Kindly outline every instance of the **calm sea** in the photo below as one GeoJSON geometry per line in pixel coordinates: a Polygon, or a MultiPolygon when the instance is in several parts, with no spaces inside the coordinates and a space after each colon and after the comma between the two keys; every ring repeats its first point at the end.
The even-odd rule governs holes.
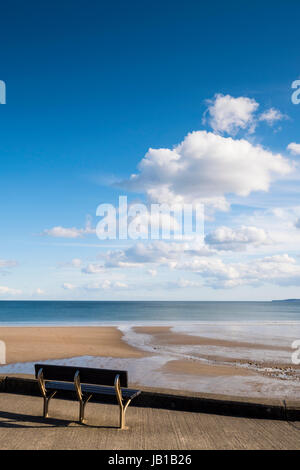
{"type": "Polygon", "coordinates": [[[300,321],[300,301],[270,302],[189,302],[136,301],[132,302],[114,301],[0,301],[0,326],[19,325],[83,325],[120,324],[124,323],[137,324],[146,322],[153,323],[218,322],[222,321],[247,322],[251,321],[280,322],[300,321]]]}

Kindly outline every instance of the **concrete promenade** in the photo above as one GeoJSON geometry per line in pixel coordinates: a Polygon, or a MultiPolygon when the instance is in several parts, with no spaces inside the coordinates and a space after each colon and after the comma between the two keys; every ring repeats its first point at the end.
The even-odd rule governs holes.
{"type": "Polygon", "coordinates": [[[78,417],[78,403],[55,398],[50,404],[50,418],[44,420],[41,416],[43,400],[39,397],[0,393],[0,449],[110,449],[114,450],[129,449],[141,450],[146,449],[156,450],[163,449],[181,450],[204,449],[300,449],[300,422],[289,423],[281,420],[251,419],[200,413],[137,407],[128,408],[127,421],[130,430],[124,431],[117,430],[118,418],[118,406],[89,403],[86,409],[87,425],[80,425],[74,422],[78,417]]]}

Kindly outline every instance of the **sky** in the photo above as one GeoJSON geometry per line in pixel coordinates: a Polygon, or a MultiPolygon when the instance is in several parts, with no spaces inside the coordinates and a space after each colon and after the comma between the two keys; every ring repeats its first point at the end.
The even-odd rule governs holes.
{"type": "MultiPolygon", "coordinates": [[[[210,1],[99,1],[64,0],[47,2],[12,0],[1,6],[0,29],[0,80],[6,84],[6,104],[0,104],[0,181],[1,203],[0,300],[266,300],[299,297],[300,271],[300,170],[300,107],[294,82],[300,79],[299,24],[300,5],[298,1],[210,1]],[[101,203],[118,207],[119,196],[126,196],[129,204],[195,204],[204,204],[204,236],[180,240],[126,239],[102,240],[96,229],[101,218],[96,212],[101,203]]],[[[149,220],[137,217],[144,229],[149,220]]]]}

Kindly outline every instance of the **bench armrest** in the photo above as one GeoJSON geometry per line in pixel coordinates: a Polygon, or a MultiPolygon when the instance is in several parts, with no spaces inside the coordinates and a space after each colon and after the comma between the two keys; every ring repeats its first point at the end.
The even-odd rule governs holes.
{"type": "Polygon", "coordinates": [[[82,393],[80,379],[80,374],[79,370],[77,370],[74,376],[74,385],[77,396],[79,401],[82,401],[82,393]]]}
{"type": "Polygon", "coordinates": [[[120,377],[118,373],[115,378],[114,384],[117,400],[120,406],[123,406],[123,400],[122,393],[120,385],[120,377]]]}
{"type": "Polygon", "coordinates": [[[43,375],[43,370],[44,369],[40,368],[37,375],[37,378],[40,390],[43,397],[46,397],[46,392],[45,383],[43,375]]]}

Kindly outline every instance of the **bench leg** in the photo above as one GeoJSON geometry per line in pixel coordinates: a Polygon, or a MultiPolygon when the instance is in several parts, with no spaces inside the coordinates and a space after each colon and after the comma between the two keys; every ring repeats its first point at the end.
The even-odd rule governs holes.
{"type": "Polygon", "coordinates": [[[123,406],[123,402],[119,403],[120,413],[120,424],[119,429],[122,430],[128,429],[125,424],[125,416],[127,409],[127,408],[131,401],[131,399],[128,399],[123,406]]]}
{"type": "Polygon", "coordinates": [[[44,403],[43,410],[43,417],[46,418],[48,417],[49,401],[50,403],[51,398],[53,398],[56,393],[56,391],[54,391],[47,397],[48,396],[43,396],[44,403]]]}
{"type": "Polygon", "coordinates": [[[79,420],[80,424],[83,424],[87,421],[84,418],[85,407],[88,402],[92,396],[93,395],[89,395],[85,400],[83,399],[82,398],[79,402],[79,420]]]}

